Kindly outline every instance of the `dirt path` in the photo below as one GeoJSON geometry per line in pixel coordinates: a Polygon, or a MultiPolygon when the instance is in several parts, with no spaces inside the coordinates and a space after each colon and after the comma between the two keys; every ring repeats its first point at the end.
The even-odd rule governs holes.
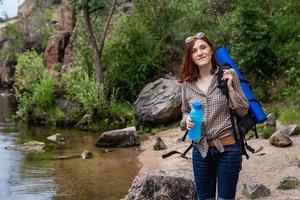
{"type": "MultiPolygon", "coordinates": [[[[278,148],[270,145],[266,139],[253,139],[248,141],[249,144],[256,149],[262,146],[263,150],[256,154],[250,156],[249,160],[243,157],[243,168],[241,172],[238,187],[237,195],[236,199],[243,200],[249,199],[241,193],[244,183],[254,182],[263,184],[271,190],[271,196],[262,199],[269,200],[286,200],[289,198],[292,200],[300,200],[300,185],[296,189],[288,190],[280,190],[276,189],[281,179],[288,176],[294,176],[300,180],[300,167],[296,166],[290,166],[289,162],[293,160],[300,160],[300,136],[295,136],[291,137],[293,142],[292,146],[285,148],[278,148]]],[[[190,142],[180,143],[176,142],[184,133],[177,128],[173,128],[157,133],[141,144],[141,149],[144,151],[137,157],[143,166],[141,172],[151,171],[158,169],[167,169],[190,168],[192,167],[191,160],[183,159],[176,155],[163,160],[161,157],[162,154],[171,150],[176,150],[183,152],[190,142]],[[168,147],[168,149],[163,151],[154,151],[153,146],[155,143],[158,136],[162,138],[165,143],[168,147]]],[[[191,158],[191,150],[187,155],[191,158]]]]}

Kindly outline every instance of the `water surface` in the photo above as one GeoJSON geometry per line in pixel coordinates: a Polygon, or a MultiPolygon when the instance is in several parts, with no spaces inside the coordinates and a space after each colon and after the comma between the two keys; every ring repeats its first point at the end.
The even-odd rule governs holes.
{"type": "Polygon", "coordinates": [[[140,167],[137,158],[139,151],[138,147],[126,148],[116,148],[111,152],[105,153],[94,145],[99,133],[93,133],[83,132],[73,129],[60,129],[52,127],[28,127],[15,124],[12,119],[12,116],[15,111],[15,106],[13,97],[8,95],[7,91],[1,90],[0,93],[0,190],[0,199],[12,200],[16,200],[20,199],[25,200],[47,200],[51,199],[64,200],[114,200],[123,198],[127,193],[133,179],[136,175],[140,167]],[[20,144],[32,140],[42,141],[46,142],[46,153],[26,153],[15,151],[7,151],[4,147],[15,144],[20,144]],[[83,150],[90,150],[93,154],[93,158],[89,160],[83,160],[79,158],[66,160],[54,160],[53,157],[63,155],[80,155],[83,150]],[[56,133],[61,133],[68,141],[64,144],[55,144],[46,140],[47,137],[56,133]]]}

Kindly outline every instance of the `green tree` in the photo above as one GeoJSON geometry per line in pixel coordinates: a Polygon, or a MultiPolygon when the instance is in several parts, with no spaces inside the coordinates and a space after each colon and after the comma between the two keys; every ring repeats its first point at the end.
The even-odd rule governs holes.
{"type": "Polygon", "coordinates": [[[104,82],[104,74],[105,68],[101,58],[105,40],[110,22],[115,8],[116,2],[116,0],[112,0],[111,6],[106,22],[103,32],[100,35],[100,41],[99,45],[98,45],[94,30],[93,29],[91,22],[91,17],[92,13],[100,9],[104,8],[105,1],[93,0],[71,0],[72,3],[80,10],[82,10],[83,14],[83,18],[85,23],[86,31],[88,35],[92,49],[93,49],[94,59],[95,68],[96,74],[96,79],[99,85],[102,85],[104,82]]]}

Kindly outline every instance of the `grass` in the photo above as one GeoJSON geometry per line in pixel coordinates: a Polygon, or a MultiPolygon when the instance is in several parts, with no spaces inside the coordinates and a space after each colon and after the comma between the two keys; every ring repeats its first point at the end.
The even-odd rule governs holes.
{"type": "Polygon", "coordinates": [[[295,104],[297,103],[277,102],[273,102],[265,105],[265,109],[266,113],[270,113],[271,112],[275,113],[278,117],[277,119],[283,124],[297,124],[298,128],[300,125],[300,105],[295,104]]]}
{"type": "Polygon", "coordinates": [[[297,179],[293,177],[288,177],[286,178],[280,182],[280,186],[279,184],[278,189],[289,190],[287,189],[292,189],[296,188],[297,185],[299,185],[300,181],[297,179]]]}

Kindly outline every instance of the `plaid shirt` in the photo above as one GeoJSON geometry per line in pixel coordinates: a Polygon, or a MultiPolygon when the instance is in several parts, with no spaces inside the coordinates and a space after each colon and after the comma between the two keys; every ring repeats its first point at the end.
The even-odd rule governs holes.
{"type": "Polygon", "coordinates": [[[233,69],[230,69],[230,71],[233,76],[233,86],[234,92],[231,98],[235,98],[234,102],[230,97],[229,102],[226,96],[222,94],[221,90],[218,86],[218,78],[216,71],[213,77],[206,94],[203,93],[198,87],[195,82],[184,82],[182,85],[182,112],[183,116],[181,121],[180,126],[182,130],[186,130],[186,119],[189,115],[193,102],[197,101],[202,103],[202,106],[204,114],[202,125],[202,137],[200,141],[196,141],[197,145],[202,157],[206,157],[208,149],[208,145],[207,140],[212,140],[217,148],[220,152],[224,152],[224,149],[221,143],[220,138],[233,134],[232,123],[231,123],[229,107],[230,107],[240,116],[247,114],[249,106],[248,100],[246,98],[243,92],[237,75],[233,69]]]}

